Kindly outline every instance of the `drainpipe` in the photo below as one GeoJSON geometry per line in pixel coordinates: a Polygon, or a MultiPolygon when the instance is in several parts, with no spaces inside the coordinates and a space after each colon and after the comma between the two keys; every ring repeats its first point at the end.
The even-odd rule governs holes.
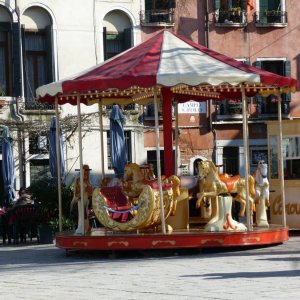
{"type": "MultiPolygon", "coordinates": [[[[16,97],[16,109],[12,115],[15,120],[19,123],[24,124],[24,117],[19,111],[19,101],[20,99],[24,99],[24,76],[23,69],[22,40],[21,27],[20,12],[18,0],[15,0],[15,11],[17,15],[18,23],[19,31],[18,29],[19,35],[19,50],[20,56],[19,54],[20,60],[20,93],[21,93],[20,97],[16,97]]],[[[18,127],[17,129],[18,141],[19,160],[20,180],[20,186],[26,186],[26,176],[25,153],[25,148],[24,129],[18,127]]]]}

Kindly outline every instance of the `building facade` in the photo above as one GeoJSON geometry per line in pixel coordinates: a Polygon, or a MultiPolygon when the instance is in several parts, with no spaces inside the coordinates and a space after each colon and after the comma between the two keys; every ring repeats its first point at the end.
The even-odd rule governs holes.
{"type": "MultiPolygon", "coordinates": [[[[16,167],[16,189],[23,185],[28,186],[42,171],[47,172],[49,161],[47,131],[54,112],[53,107],[36,103],[34,92],[38,86],[68,77],[105,60],[147,39],[162,29],[167,29],[195,42],[248,64],[286,76],[291,76],[298,79],[299,51],[299,36],[297,12],[300,8],[300,2],[296,0],[164,0],[124,0],[116,1],[96,0],[34,1],[26,0],[0,1],[0,118],[2,123],[9,126],[13,135],[16,167]]],[[[229,99],[219,102],[208,99],[201,103],[197,103],[192,101],[178,106],[179,146],[177,166],[179,175],[196,175],[196,161],[207,159],[215,161],[222,171],[232,174],[244,172],[244,151],[242,139],[242,123],[241,104],[239,100],[229,99]]],[[[127,123],[125,127],[128,161],[140,163],[156,163],[154,120],[153,105],[144,107],[132,106],[124,107],[127,123]]],[[[267,149],[268,145],[266,121],[277,119],[277,96],[248,98],[250,161],[253,171],[258,159],[267,159],[267,149]]],[[[91,166],[95,185],[100,181],[101,158],[100,153],[100,135],[98,123],[98,106],[83,107],[83,128],[84,162],[91,166]]],[[[61,107],[61,116],[65,141],[65,159],[70,182],[79,166],[76,130],[76,108],[66,105],[61,107]]],[[[289,96],[282,95],[282,118],[289,120],[300,116],[299,92],[289,96]]],[[[105,107],[104,112],[104,128],[105,174],[113,175],[109,155],[109,119],[110,107],[105,107]]],[[[161,131],[161,151],[163,151],[163,140],[161,131]]]]}
{"type": "MultiPolygon", "coordinates": [[[[185,1],[169,2],[173,7],[171,11],[165,11],[166,15],[172,13],[172,22],[168,22],[164,25],[173,31],[195,42],[206,46],[211,49],[248,64],[285,76],[290,76],[299,80],[299,50],[298,41],[300,36],[296,14],[300,7],[300,1],[290,0],[227,0],[195,1],[185,1]]],[[[180,131],[179,138],[179,146],[180,172],[192,175],[196,173],[194,162],[200,159],[212,159],[219,167],[221,171],[231,174],[244,173],[244,152],[242,130],[242,112],[241,101],[234,99],[227,99],[222,102],[208,100],[204,104],[205,108],[199,109],[193,114],[187,114],[185,110],[179,112],[178,119],[180,131]]],[[[251,171],[255,170],[258,159],[268,159],[267,120],[276,120],[278,116],[277,97],[272,95],[266,98],[257,96],[248,99],[250,164],[251,171]]],[[[300,117],[299,92],[291,95],[282,95],[282,113],[283,119],[291,120],[300,117]]],[[[158,22],[142,24],[143,40],[161,29],[162,23],[158,22]]],[[[153,10],[154,17],[157,11],[153,10]]]]}
{"type": "MultiPolygon", "coordinates": [[[[48,133],[51,120],[55,113],[54,107],[49,105],[36,102],[35,97],[35,91],[37,87],[76,74],[136,45],[141,42],[140,25],[140,17],[141,5],[140,1],[125,0],[117,1],[80,0],[52,1],[8,0],[0,2],[0,116],[1,124],[9,127],[13,140],[15,163],[15,186],[17,190],[22,186],[27,186],[34,180],[40,178],[42,174],[49,174],[49,148],[48,133]]],[[[99,171],[101,163],[98,107],[88,107],[82,106],[84,162],[91,166],[95,185],[100,179],[99,171]]],[[[77,123],[75,117],[78,111],[74,107],[67,105],[60,108],[60,115],[65,142],[64,153],[69,182],[76,174],[74,170],[79,168],[78,149],[78,141],[76,133],[77,123]]],[[[127,120],[125,131],[129,160],[144,162],[143,155],[136,155],[144,144],[142,125],[139,120],[140,111],[137,107],[124,107],[127,120]]],[[[109,119],[110,107],[104,109],[104,124],[105,162],[106,174],[114,174],[110,165],[109,142],[109,119]]],[[[0,151],[0,163],[3,157],[0,151]]],[[[2,181],[0,184],[2,193],[2,181]]]]}

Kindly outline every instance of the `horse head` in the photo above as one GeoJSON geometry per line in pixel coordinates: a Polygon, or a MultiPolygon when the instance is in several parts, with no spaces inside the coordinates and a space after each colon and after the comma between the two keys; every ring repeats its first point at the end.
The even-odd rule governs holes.
{"type": "Polygon", "coordinates": [[[134,163],[130,163],[125,165],[123,178],[126,182],[127,181],[131,180],[135,182],[139,181],[143,179],[143,175],[141,170],[138,164],[134,163]]]}
{"type": "Polygon", "coordinates": [[[263,160],[260,160],[258,163],[258,165],[257,170],[258,170],[262,177],[263,178],[267,178],[268,166],[263,160]]]}
{"type": "Polygon", "coordinates": [[[209,161],[201,161],[197,163],[198,171],[198,178],[201,180],[206,177],[207,177],[208,174],[212,172],[216,172],[216,168],[213,162],[209,161]]]}

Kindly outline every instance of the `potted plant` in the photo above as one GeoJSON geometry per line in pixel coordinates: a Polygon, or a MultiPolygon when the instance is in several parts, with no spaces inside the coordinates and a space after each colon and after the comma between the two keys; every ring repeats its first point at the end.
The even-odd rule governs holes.
{"type": "MultiPolygon", "coordinates": [[[[58,202],[58,191],[57,184],[53,183],[51,179],[47,178],[42,178],[33,182],[28,189],[37,206],[37,213],[38,235],[40,243],[52,243],[53,239],[54,233],[58,231],[58,217],[59,213],[58,202]]],[[[62,184],[62,212],[64,229],[67,230],[72,229],[73,224],[70,218],[70,203],[72,199],[73,193],[70,187],[65,186],[67,185],[62,184]]]]}

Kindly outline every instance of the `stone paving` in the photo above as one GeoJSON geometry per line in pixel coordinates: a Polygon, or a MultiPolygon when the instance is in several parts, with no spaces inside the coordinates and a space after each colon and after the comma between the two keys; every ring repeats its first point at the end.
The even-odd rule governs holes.
{"type": "Polygon", "coordinates": [[[194,251],[166,252],[160,251],[127,253],[121,252],[116,253],[90,252],[86,253],[78,252],[67,256],[64,250],[57,248],[53,245],[39,245],[35,243],[24,245],[0,245],[0,299],[6,300],[15,299],[73,299],[153,299],[157,300],[170,299],[281,299],[300,299],[300,237],[291,237],[289,241],[280,245],[258,248],[228,249],[220,251],[194,251]]]}

